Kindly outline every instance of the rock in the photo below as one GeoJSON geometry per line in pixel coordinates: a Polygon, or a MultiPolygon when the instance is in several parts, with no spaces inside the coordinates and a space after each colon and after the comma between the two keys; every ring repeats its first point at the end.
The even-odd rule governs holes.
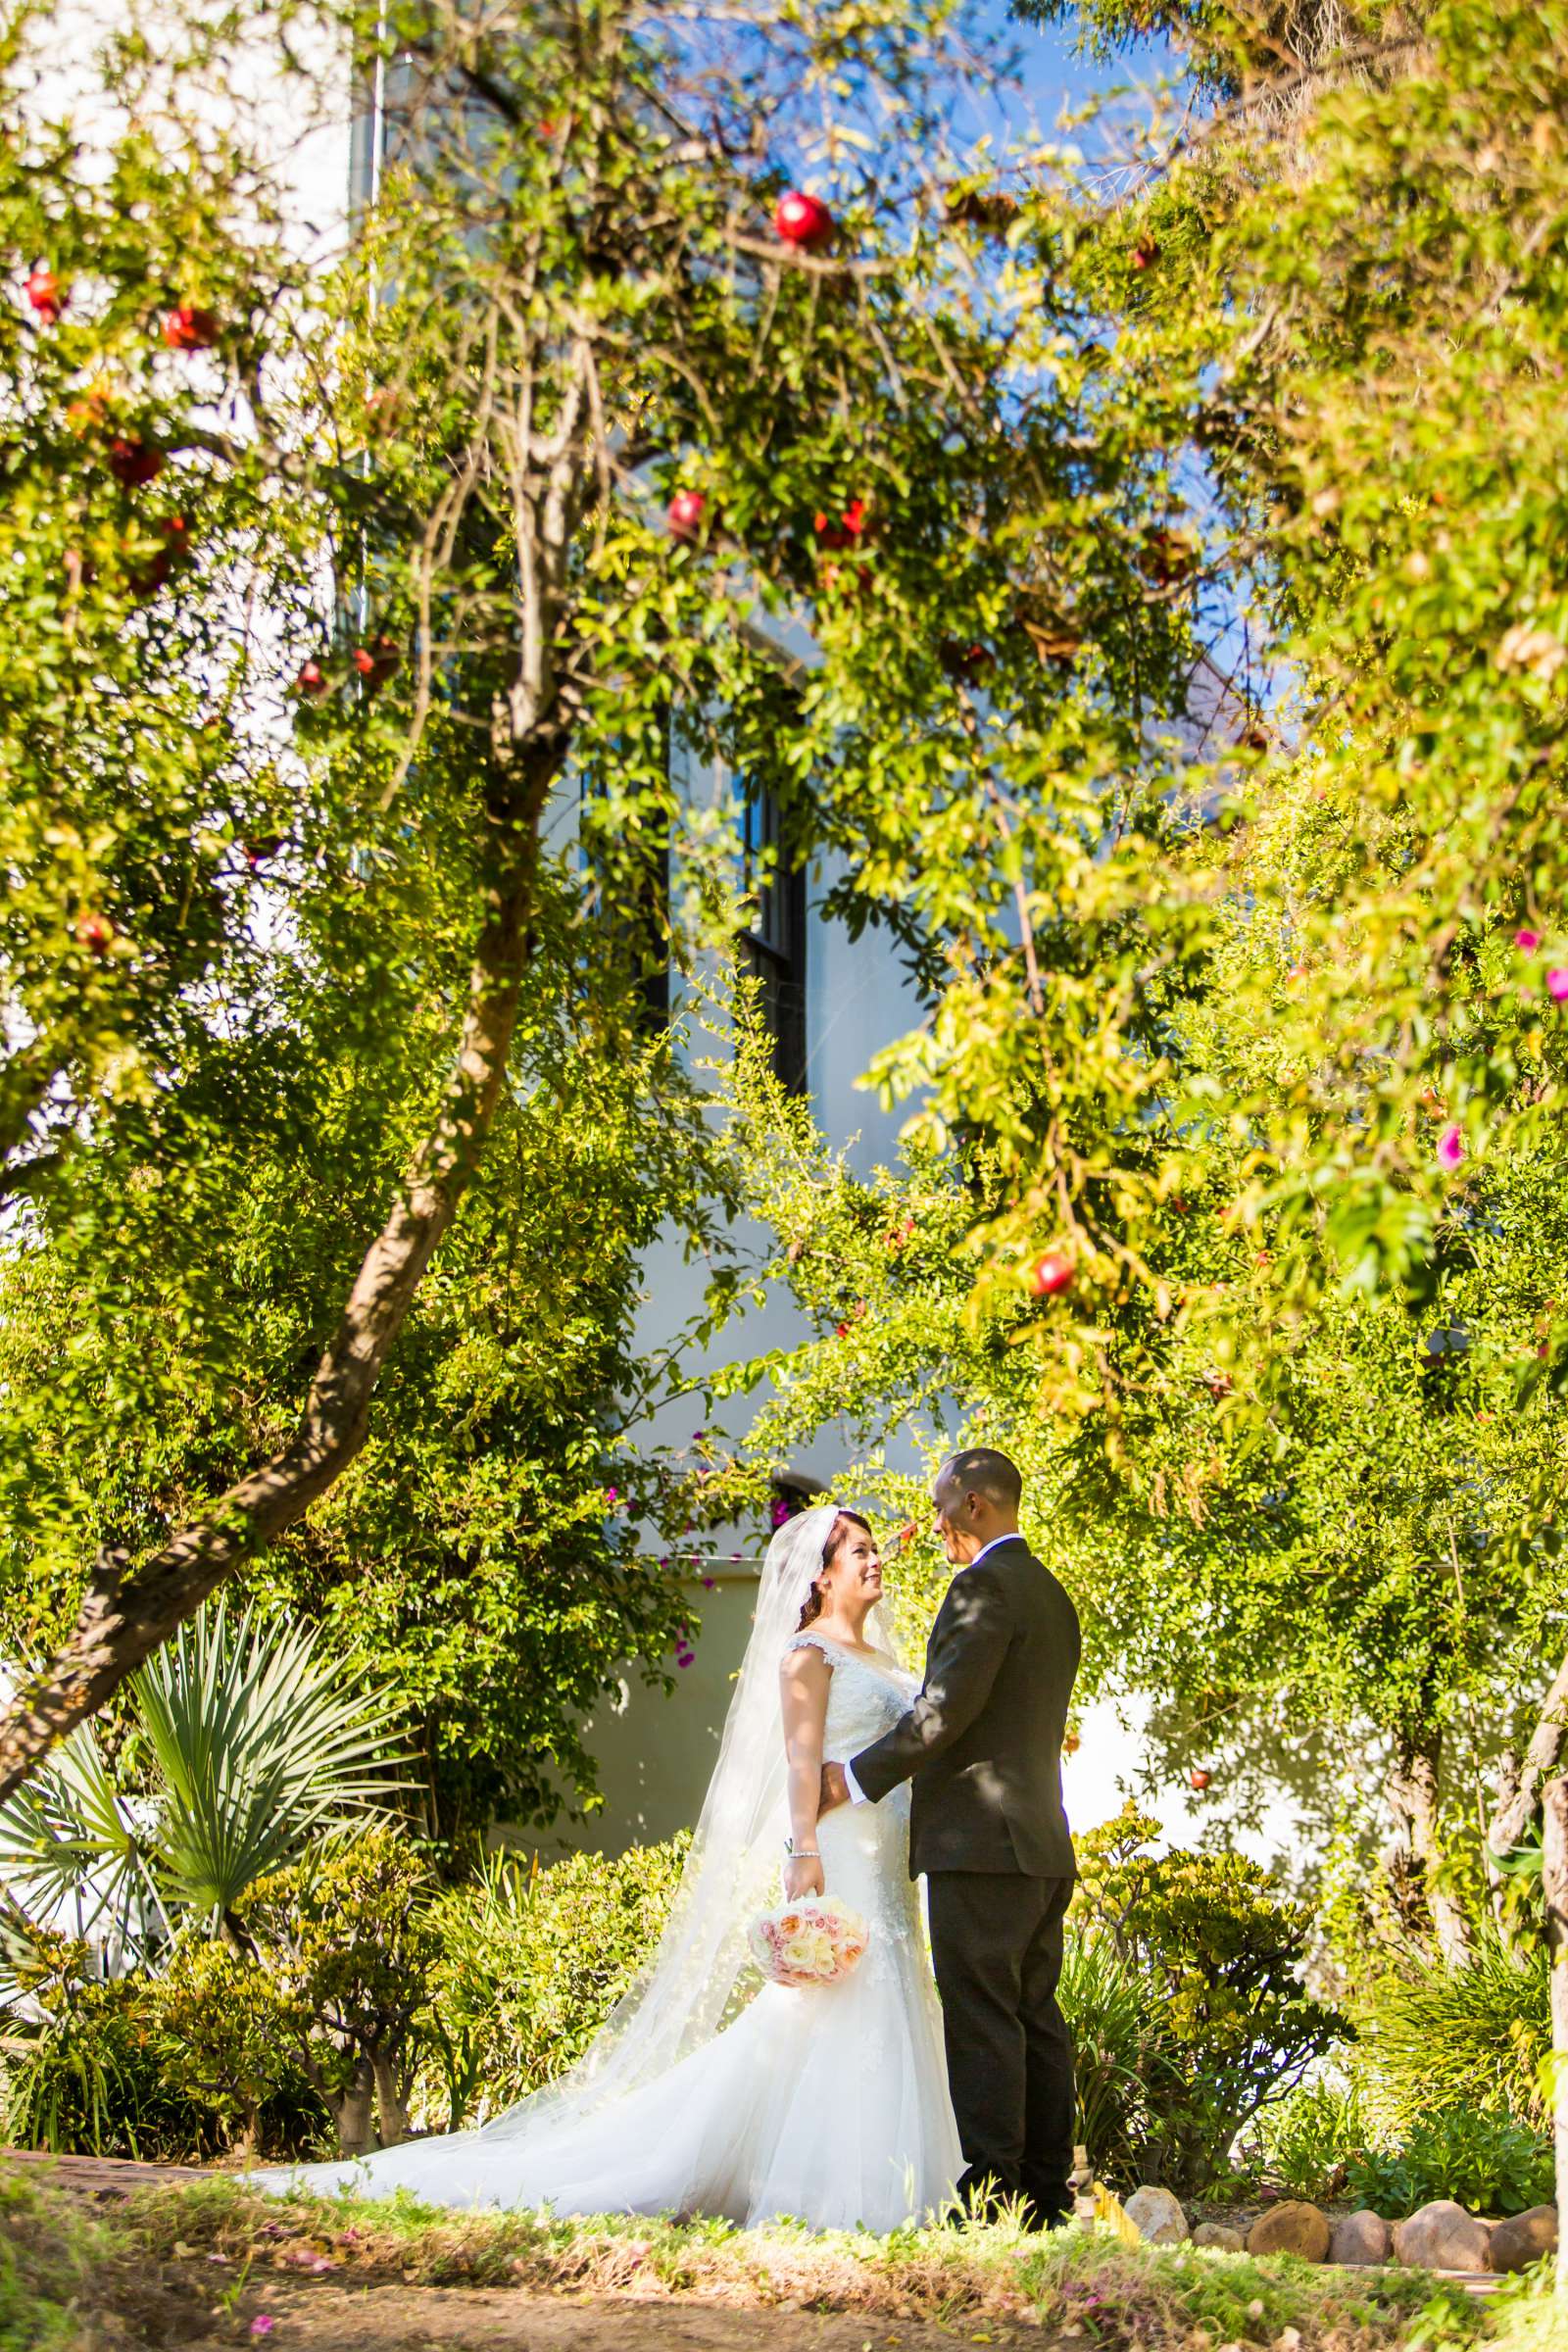
{"type": "Polygon", "coordinates": [[[1313,2204],[1303,2200],[1286,2200],[1263,2212],[1248,2233],[1246,2250],[1250,2254],[1289,2253],[1310,2262],[1322,2262],[1328,2255],[1332,2232],[1328,2218],[1313,2204]]]}
{"type": "Polygon", "coordinates": [[[1328,2260],[1340,2265],[1379,2265],[1388,2263],[1392,2257],[1393,2232],[1389,2223],[1370,2209],[1364,2209],[1340,2220],[1333,2227],[1328,2260]]]}
{"type": "Polygon", "coordinates": [[[1488,2268],[1490,2235],[1486,2226],[1453,2201],[1439,2200],[1428,2203],[1393,2229],[1394,2259],[1408,2267],[1482,2273],[1488,2268]]]}
{"type": "Polygon", "coordinates": [[[1124,2213],[1138,2230],[1145,2242],[1155,2245],[1172,2245],[1184,2242],[1190,2237],[1189,2223],[1184,2209],[1173,2193],[1162,2187],[1141,2184],[1125,2202],[1124,2213]]]}
{"type": "Polygon", "coordinates": [[[1553,2205],[1539,2205],[1497,2222],[1492,2228],[1489,2250],[1491,2268],[1494,2272],[1505,2273],[1523,2270],[1546,2254],[1556,2251],[1558,2239],[1556,2209],[1553,2205]]]}
{"type": "Polygon", "coordinates": [[[1210,2222],[1201,2223],[1193,2232],[1192,2242],[1195,2247],[1239,2254],[1245,2250],[1245,2240],[1241,2231],[1228,2226],[1210,2222]]]}

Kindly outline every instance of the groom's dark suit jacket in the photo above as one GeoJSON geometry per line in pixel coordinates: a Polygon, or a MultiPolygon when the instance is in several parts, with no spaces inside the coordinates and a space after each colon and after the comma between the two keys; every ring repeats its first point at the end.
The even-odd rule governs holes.
{"type": "Polygon", "coordinates": [[[911,1708],[888,1734],[852,1760],[857,1783],[873,1802],[912,1775],[910,1875],[947,1870],[1070,1880],[1076,1867],[1061,1796],[1060,1758],[1065,1722],[1080,1655],[1080,1627],[1072,1602],[1058,1581],[1034,1556],[1021,1537],[1005,1539],[954,1578],[935,1622],[928,1645],[924,1686],[911,1708]]]}

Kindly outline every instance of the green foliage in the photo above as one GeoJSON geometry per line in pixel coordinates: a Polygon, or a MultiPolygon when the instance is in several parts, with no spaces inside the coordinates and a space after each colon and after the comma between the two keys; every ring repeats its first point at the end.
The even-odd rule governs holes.
{"type": "Polygon", "coordinates": [[[1352,2153],[1345,2170],[1348,2195],[1387,2215],[1402,2216],[1433,2199],[1450,2199],[1475,2212],[1490,2215],[1513,2213],[1553,2199],[1554,2166],[1550,2134],[1523,2123],[1499,2107],[1444,2106],[1428,2112],[1396,2153],[1373,2149],[1352,2153]]]}
{"type": "MultiPolygon", "coordinates": [[[[834,906],[855,928],[885,920],[932,971],[948,935],[1005,949],[1014,886],[982,853],[959,880],[934,853],[951,837],[1001,847],[1010,795],[1049,791],[1059,815],[1038,880],[1086,875],[1105,797],[1191,668],[1189,615],[1139,569],[1149,514],[1165,508],[1164,456],[1096,415],[1097,391],[1034,254],[1002,257],[940,198],[962,163],[946,129],[961,83],[985,90],[946,0],[849,26],[836,5],[764,10],[747,55],[715,66],[679,17],[515,5],[475,61],[464,11],[434,8],[417,43],[328,7],[321,47],[402,75],[394,154],[337,268],[291,259],[285,173],[226,136],[165,164],[136,124],[199,115],[224,79],[199,13],[83,62],[84,105],[101,136],[89,186],[70,128],[22,127],[0,170],[7,250],[50,257],[65,307],[6,311],[22,373],[1,553],[27,627],[29,690],[5,745],[8,1004],[15,1216],[0,1290],[0,1579],[11,1639],[29,1647],[68,1625],[101,1542],[146,1563],[235,1476],[284,1446],[362,1260],[427,1138],[507,872],[518,905],[494,1043],[511,1047],[495,1135],[472,1131],[493,1190],[447,1234],[355,1476],[257,1570],[316,1612],[340,1608],[372,1658],[383,1636],[429,1750],[432,1829],[472,1835],[500,1807],[550,1811],[550,1754],[587,1785],[579,1723],[628,1649],[657,1674],[677,1619],[672,1592],[592,1520],[650,1375],[629,1345],[635,1258],[658,1230],[711,1248],[719,1159],[676,1039],[648,1036],[646,979],[732,937],[745,913],[738,791],[687,794],[689,767],[777,784],[790,858],[852,853],[834,906]],[[844,230],[844,267],[789,252],[766,223],[808,137],[844,230]],[[160,310],[194,285],[216,306],[212,356],[171,355],[160,310]],[[814,515],[860,502],[876,518],[853,565],[828,563],[814,515]],[[759,621],[792,630],[808,609],[821,657],[790,683],[759,621]],[[663,528],[668,493],[700,485],[721,526],[688,544],[663,528]],[[945,634],[961,628],[995,659],[984,707],[955,675],[945,634]],[[191,521],[192,559],[150,575],[168,499],[191,521]],[[1075,670],[1040,658],[1064,598],[1078,605],[1075,670]],[[469,145],[454,173],[445,128],[455,85],[469,145]],[[530,418],[544,474],[517,467],[514,417],[530,418]],[[128,429],[164,470],[125,479],[128,429]],[[543,1565],[568,1588],[541,1604],[543,1565]]],[[[318,99],[284,9],[249,0],[237,30],[302,121],[318,99]]],[[[1110,1004],[1090,1025],[1095,1126],[1125,1054],[1110,1004]]],[[[46,32],[25,17],[5,62],[21,86],[46,32]]],[[[1102,992],[1074,979],[1067,1017],[1087,1019],[1102,992]]]]}
{"type": "Polygon", "coordinates": [[[1254,2124],[1259,2162],[1266,2178],[1288,2196],[1323,2202],[1338,2196],[1345,2188],[1347,2160],[1365,2148],[1368,2135],[1354,2082],[1322,2076],[1298,2084],[1282,2098],[1261,2108],[1254,2124]]]}
{"type": "Polygon", "coordinates": [[[1087,2148],[1097,2174],[1123,2190],[1137,2186],[1143,2151],[1152,2136],[1149,2097],[1150,2081],[1155,2070],[1159,2023],[1149,1988],[1111,1939],[1091,1934],[1073,1936],[1066,1944],[1058,1997],[1072,2035],[1077,2105],[1076,2139],[1087,2148]]]}
{"type": "Polygon", "coordinates": [[[299,2076],[290,2048],[291,2015],[272,1978],[257,1960],[222,1943],[186,1940],[154,1989],[153,1998],[164,2038],[161,2056],[164,2080],[215,2114],[231,2136],[237,2125],[240,2146],[249,2152],[257,2143],[263,2106],[299,2076]]]}
{"type": "Polygon", "coordinates": [[[1450,1969],[1436,1965],[1413,1974],[1384,1974],[1357,1995],[1355,2074],[1370,2126],[1380,2139],[1398,2145],[1415,2134],[1435,2109],[1506,2114],[1522,2127],[1540,2128],[1544,2118],[1540,2069],[1550,2047],[1549,1958],[1543,1942],[1531,1941],[1512,1951],[1492,1935],[1482,1940],[1471,1965],[1450,1969]]]}
{"type": "Polygon", "coordinates": [[[78,1903],[86,1927],[106,1917],[139,1958],[154,1954],[175,1920],[189,1915],[210,1931],[230,1918],[249,1886],[326,1834],[388,1804],[396,1791],[395,1711],[383,1686],[362,1684],[327,1654],[317,1633],[248,1611],[232,1629],[221,1598],[204,1610],[131,1679],[131,1755],[146,1758],[144,1788],[128,1787],[107,1767],[90,1727],[82,1725],[54,1759],[0,1808],[0,1858],[14,1875],[14,1893],[23,1903],[78,1903]]]}
{"type": "Polygon", "coordinates": [[[172,1901],[207,1918],[231,1913],[251,1885],[306,1846],[392,1797],[396,1713],[384,1687],[354,1685],[309,1629],[260,1624],[249,1610],[230,1634],[221,1599],[178,1632],[131,1681],[138,1720],[154,1761],[162,1802],[156,1861],[172,1901]]]}
{"type": "Polygon", "coordinates": [[[332,2109],[345,2154],[368,2145],[372,2099],[380,2145],[394,2144],[408,2133],[408,2102],[439,1942],[430,1908],[433,1883],[428,1866],[405,1832],[382,1826],[335,1842],[254,1884],[244,1904],[243,1923],[271,1981],[275,2002],[289,2022],[305,2075],[332,2109]]]}
{"type": "MultiPolygon", "coordinates": [[[[754,1054],[741,1054],[731,1083],[755,1210],[775,1239],[767,1272],[792,1293],[812,1334],[802,1346],[736,1364],[716,1383],[715,1476],[704,1483],[699,1508],[736,1507],[760,1473],[801,1459],[830,1418],[854,1435],[852,1482],[916,1538],[891,1565],[909,1632],[919,1632],[947,1580],[924,1491],[938,1458],[960,1442],[1001,1445],[1024,1471],[1026,1532],[1074,1595],[1085,1626],[1085,1691],[1150,1691],[1152,1769],[1178,1785],[1200,1764],[1221,1819],[1255,1818],[1283,1781],[1324,1842],[1338,1835],[1346,1896],[1328,1923],[1358,1963],[1376,1940],[1436,1948],[1443,1930],[1474,1931],[1485,1893],[1470,1787],[1532,1703],[1565,1594],[1561,1568],[1543,1551],[1523,1570],[1510,1533],[1560,1446],[1560,1406],[1546,1391],[1518,1396],[1518,1366],[1544,1343],[1547,1298],[1568,1284],[1568,1237],[1554,1146],[1500,1162],[1411,1296],[1326,1295],[1298,1310],[1262,1374],[1208,1321],[1166,1329],[1157,1379],[1126,1378],[1111,1413],[1072,1430],[1035,1375],[1039,1305],[997,1285],[977,1303],[967,1235],[996,1170],[982,1153],[962,1165],[910,1147],[896,1167],[861,1176],[828,1147],[807,1106],[784,1101],[754,1054]],[[1387,1757],[1382,1783],[1325,1767],[1349,1744],[1387,1757]],[[1415,1767],[1431,1765],[1431,1818],[1415,1823],[1405,1791],[1415,1767]],[[894,1435],[925,1456],[924,1478],[885,1466],[894,1435]],[[767,1381],[765,1398],[727,1439],[723,1411],[767,1381]]],[[[1242,1298],[1250,1318],[1267,1318],[1278,1257],[1227,1228],[1198,1187],[1165,1203],[1156,1259],[1174,1299],[1242,1298]]]]}
{"type": "Polygon", "coordinates": [[[0,2121],[9,2143],[60,2153],[82,2153],[149,2159],[187,2157],[200,2144],[204,2110],[167,2078],[157,2013],[146,1997],[144,1982],[131,1977],[103,1982],[92,1976],[86,1945],[48,1932],[13,1928],[8,1975],[28,2007],[4,2012],[6,2047],[0,2062],[0,2121]]]}
{"type": "Polygon", "coordinates": [[[1161,2179],[1181,2195],[1200,2190],[1221,2168],[1239,2132],[1270,2098],[1280,2096],[1344,2034],[1344,2020],[1302,1991],[1301,1979],[1311,1922],[1303,1907],[1284,1899],[1265,1872],[1240,1856],[1176,1852],[1152,1857],[1144,1850],[1158,1825],[1131,1809],[1085,1842],[1084,1873],[1074,1903],[1079,1934],[1107,1938],[1144,1989],[1153,2027],[1145,2082],[1150,2123],[1143,2177],[1161,2179]]]}
{"type": "MultiPolygon", "coordinates": [[[[528,1868],[502,1855],[493,1857],[478,1880],[440,1894],[430,1916],[440,1948],[431,1970],[432,1996],[444,2033],[466,2049],[480,2122],[553,2080],[578,2058],[658,1941],[678,1883],[686,1839],[610,1857],[574,1854],[545,1869],[528,1868]]],[[[434,2105],[439,2064],[427,2061],[428,2103],[434,2105]]]]}

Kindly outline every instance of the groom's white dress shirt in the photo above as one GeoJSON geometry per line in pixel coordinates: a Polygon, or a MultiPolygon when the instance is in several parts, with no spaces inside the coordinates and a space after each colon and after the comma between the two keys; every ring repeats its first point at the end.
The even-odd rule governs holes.
{"type": "MultiPolygon", "coordinates": [[[[869,1801],[856,1780],[852,1765],[847,1760],[843,1767],[847,1787],[851,1803],[857,1805],[869,1801]]],[[[1004,1535],[992,1540],[977,1552],[972,1560],[963,1564],[964,1568],[977,1566],[990,1550],[1004,1543],[1016,1540],[1018,1531],[1010,1531],[1004,1535]]]]}

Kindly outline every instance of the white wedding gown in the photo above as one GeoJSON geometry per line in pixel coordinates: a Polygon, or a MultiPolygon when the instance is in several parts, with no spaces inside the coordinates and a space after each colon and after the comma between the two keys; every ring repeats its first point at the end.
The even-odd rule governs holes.
{"type": "MultiPolygon", "coordinates": [[[[863,2227],[882,2233],[914,2218],[934,2217],[951,2196],[962,2163],[947,2084],[939,2006],[923,1946],[915,1890],[908,1877],[908,1788],[878,1803],[836,1808],[817,1827],[827,1891],[862,1914],[872,1931],[862,1961],[840,1984],[798,1990],[763,1984],[732,2023],[630,2094],[519,2134],[502,2118],[478,2131],[412,2141],[359,2160],[252,2176],[269,2189],[348,2187],[373,2197],[406,2188],[419,2199],[451,2206],[551,2207],[563,2216],[621,2212],[720,2215],[746,2227],[792,2216],[819,2229],[863,2227]]],[[[816,1645],[832,1668],[824,1740],[825,1758],[846,1761],[889,1728],[907,1707],[918,1683],[891,1663],[876,1665],[811,1633],[785,1646],[816,1645]]]]}

